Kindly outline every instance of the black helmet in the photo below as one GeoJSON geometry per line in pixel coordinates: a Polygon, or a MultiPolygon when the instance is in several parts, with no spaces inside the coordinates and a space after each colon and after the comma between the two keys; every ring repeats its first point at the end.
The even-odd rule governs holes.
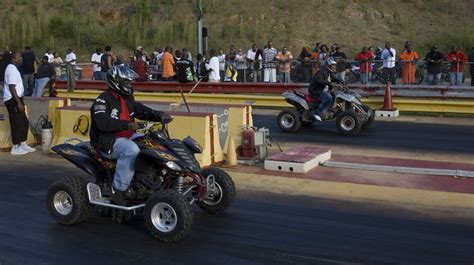
{"type": "Polygon", "coordinates": [[[114,66],[107,72],[106,79],[107,84],[109,88],[123,95],[127,96],[133,94],[133,87],[131,81],[135,80],[138,76],[137,73],[132,70],[128,67],[123,65],[117,65],[119,66],[114,66]]]}

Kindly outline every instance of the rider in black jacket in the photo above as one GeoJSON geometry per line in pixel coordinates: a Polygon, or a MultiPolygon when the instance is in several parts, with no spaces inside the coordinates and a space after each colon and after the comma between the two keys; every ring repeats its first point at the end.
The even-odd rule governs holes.
{"type": "Polygon", "coordinates": [[[135,121],[135,117],[143,120],[158,121],[166,123],[171,121],[171,116],[163,112],[153,110],[134,100],[132,82],[138,75],[132,70],[125,66],[121,65],[112,67],[106,74],[106,78],[108,90],[104,92],[96,99],[91,108],[91,112],[92,122],[90,134],[91,140],[91,145],[104,156],[111,159],[117,159],[116,171],[114,175],[113,186],[115,192],[112,198],[113,202],[120,205],[126,205],[124,194],[128,187],[134,175],[134,166],[135,160],[139,152],[139,148],[132,140],[135,136],[135,130],[139,127],[135,121]]]}
{"type": "Polygon", "coordinates": [[[336,69],[337,63],[334,59],[330,57],[326,61],[325,66],[315,75],[310,84],[309,88],[309,92],[313,98],[320,98],[321,100],[318,107],[315,111],[314,116],[316,120],[321,121],[326,112],[333,100],[333,98],[330,91],[335,83],[341,83],[344,81],[337,77],[336,69]]]}

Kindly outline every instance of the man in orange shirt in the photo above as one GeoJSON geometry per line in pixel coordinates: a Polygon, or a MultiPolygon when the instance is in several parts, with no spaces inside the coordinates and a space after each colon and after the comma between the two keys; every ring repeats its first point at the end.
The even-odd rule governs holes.
{"type": "Polygon", "coordinates": [[[401,59],[403,63],[403,80],[404,84],[411,84],[415,83],[416,62],[419,58],[418,54],[414,51],[413,52],[410,44],[406,44],[405,46],[405,50],[401,53],[400,57],[400,61],[401,59]]]}
{"type": "Polygon", "coordinates": [[[172,53],[172,48],[168,45],[167,45],[161,59],[162,63],[162,80],[165,81],[172,81],[174,76],[175,76],[174,67],[175,62],[172,53]]]}

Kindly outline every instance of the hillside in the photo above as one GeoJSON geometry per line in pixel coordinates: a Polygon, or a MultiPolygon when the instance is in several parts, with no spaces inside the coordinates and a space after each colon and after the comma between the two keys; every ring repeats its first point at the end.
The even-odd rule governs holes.
{"type": "MultiPolygon", "coordinates": [[[[246,49],[255,41],[261,46],[270,38],[277,49],[287,46],[296,56],[303,46],[313,46],[315,42],[328,43],[337,43],[351,56],[365,45],[382,46],[385,41],[391,41],[397,49],[401,49],[404,42],[409,39],[422,54],[435,42],[444,50],[455,44],[466,50],[474,45],[474,0],[455,1],[449,0],[402,0],[396,1],[378,0],[203,0],[204,24],[209,30],[209,48],[222,47],[227,50],[229,44],[246,49]]],[[[169,44],[176,48],[188,47],[194,54],[195,48],[195,0],[134,0],[130,1],[118,0],[75,0],[1,0],[0,21],[0,46],[8,45],[16,50],[28,45],[40,53],[47,47],[57,50],[63,57],[67,46],[72,47],[84,61],[88,61],[89,55],[97,48],[110,43],[119,55],[128,56],[130,49],[140,44],[150,51],[156,46],[162,46],[169,44]]]]}

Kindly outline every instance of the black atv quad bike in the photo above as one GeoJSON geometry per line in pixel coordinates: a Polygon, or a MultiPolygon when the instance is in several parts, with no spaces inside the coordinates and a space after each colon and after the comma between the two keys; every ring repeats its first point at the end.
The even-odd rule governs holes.
{"type": "Polygon", "coordinates": [[[128,205],[124,206],[113,204],[111,198],[113,192],[112,183],[116,161],[107,159],[102,156],[92,148],[89,142],[81,142],[75,145],[67,143],[52,147],[53,151],[60,155],[93,177],[94,181],[89,182],[81,177],[67,177],[55,182],[50,186],[47,196],[47,205],[50,215],[60,224],[71,225],[83,222],[88,218],[93,207],[102,212],[108,212],[118,222],[129,219],[136,214],[143,214],[147,228],[154,237],[162,241],[171,242],[182,240],[190,231],[193,221],[191,206],[194,202],[205,211],[211,214],[222,214],[227,210],[235,198],[236,190],[233,180],[225,171],[215,167],[202,169],[195,158],[194,154],[202,152],[202,148],[195,140],[190,137],[180,140],[170,138],[166,124],[156,123],[140,123],[141,127],[137,132],[144,135],[133,139],[140,149],[135,165],[135,175],[126,193],[128,205]]]}

